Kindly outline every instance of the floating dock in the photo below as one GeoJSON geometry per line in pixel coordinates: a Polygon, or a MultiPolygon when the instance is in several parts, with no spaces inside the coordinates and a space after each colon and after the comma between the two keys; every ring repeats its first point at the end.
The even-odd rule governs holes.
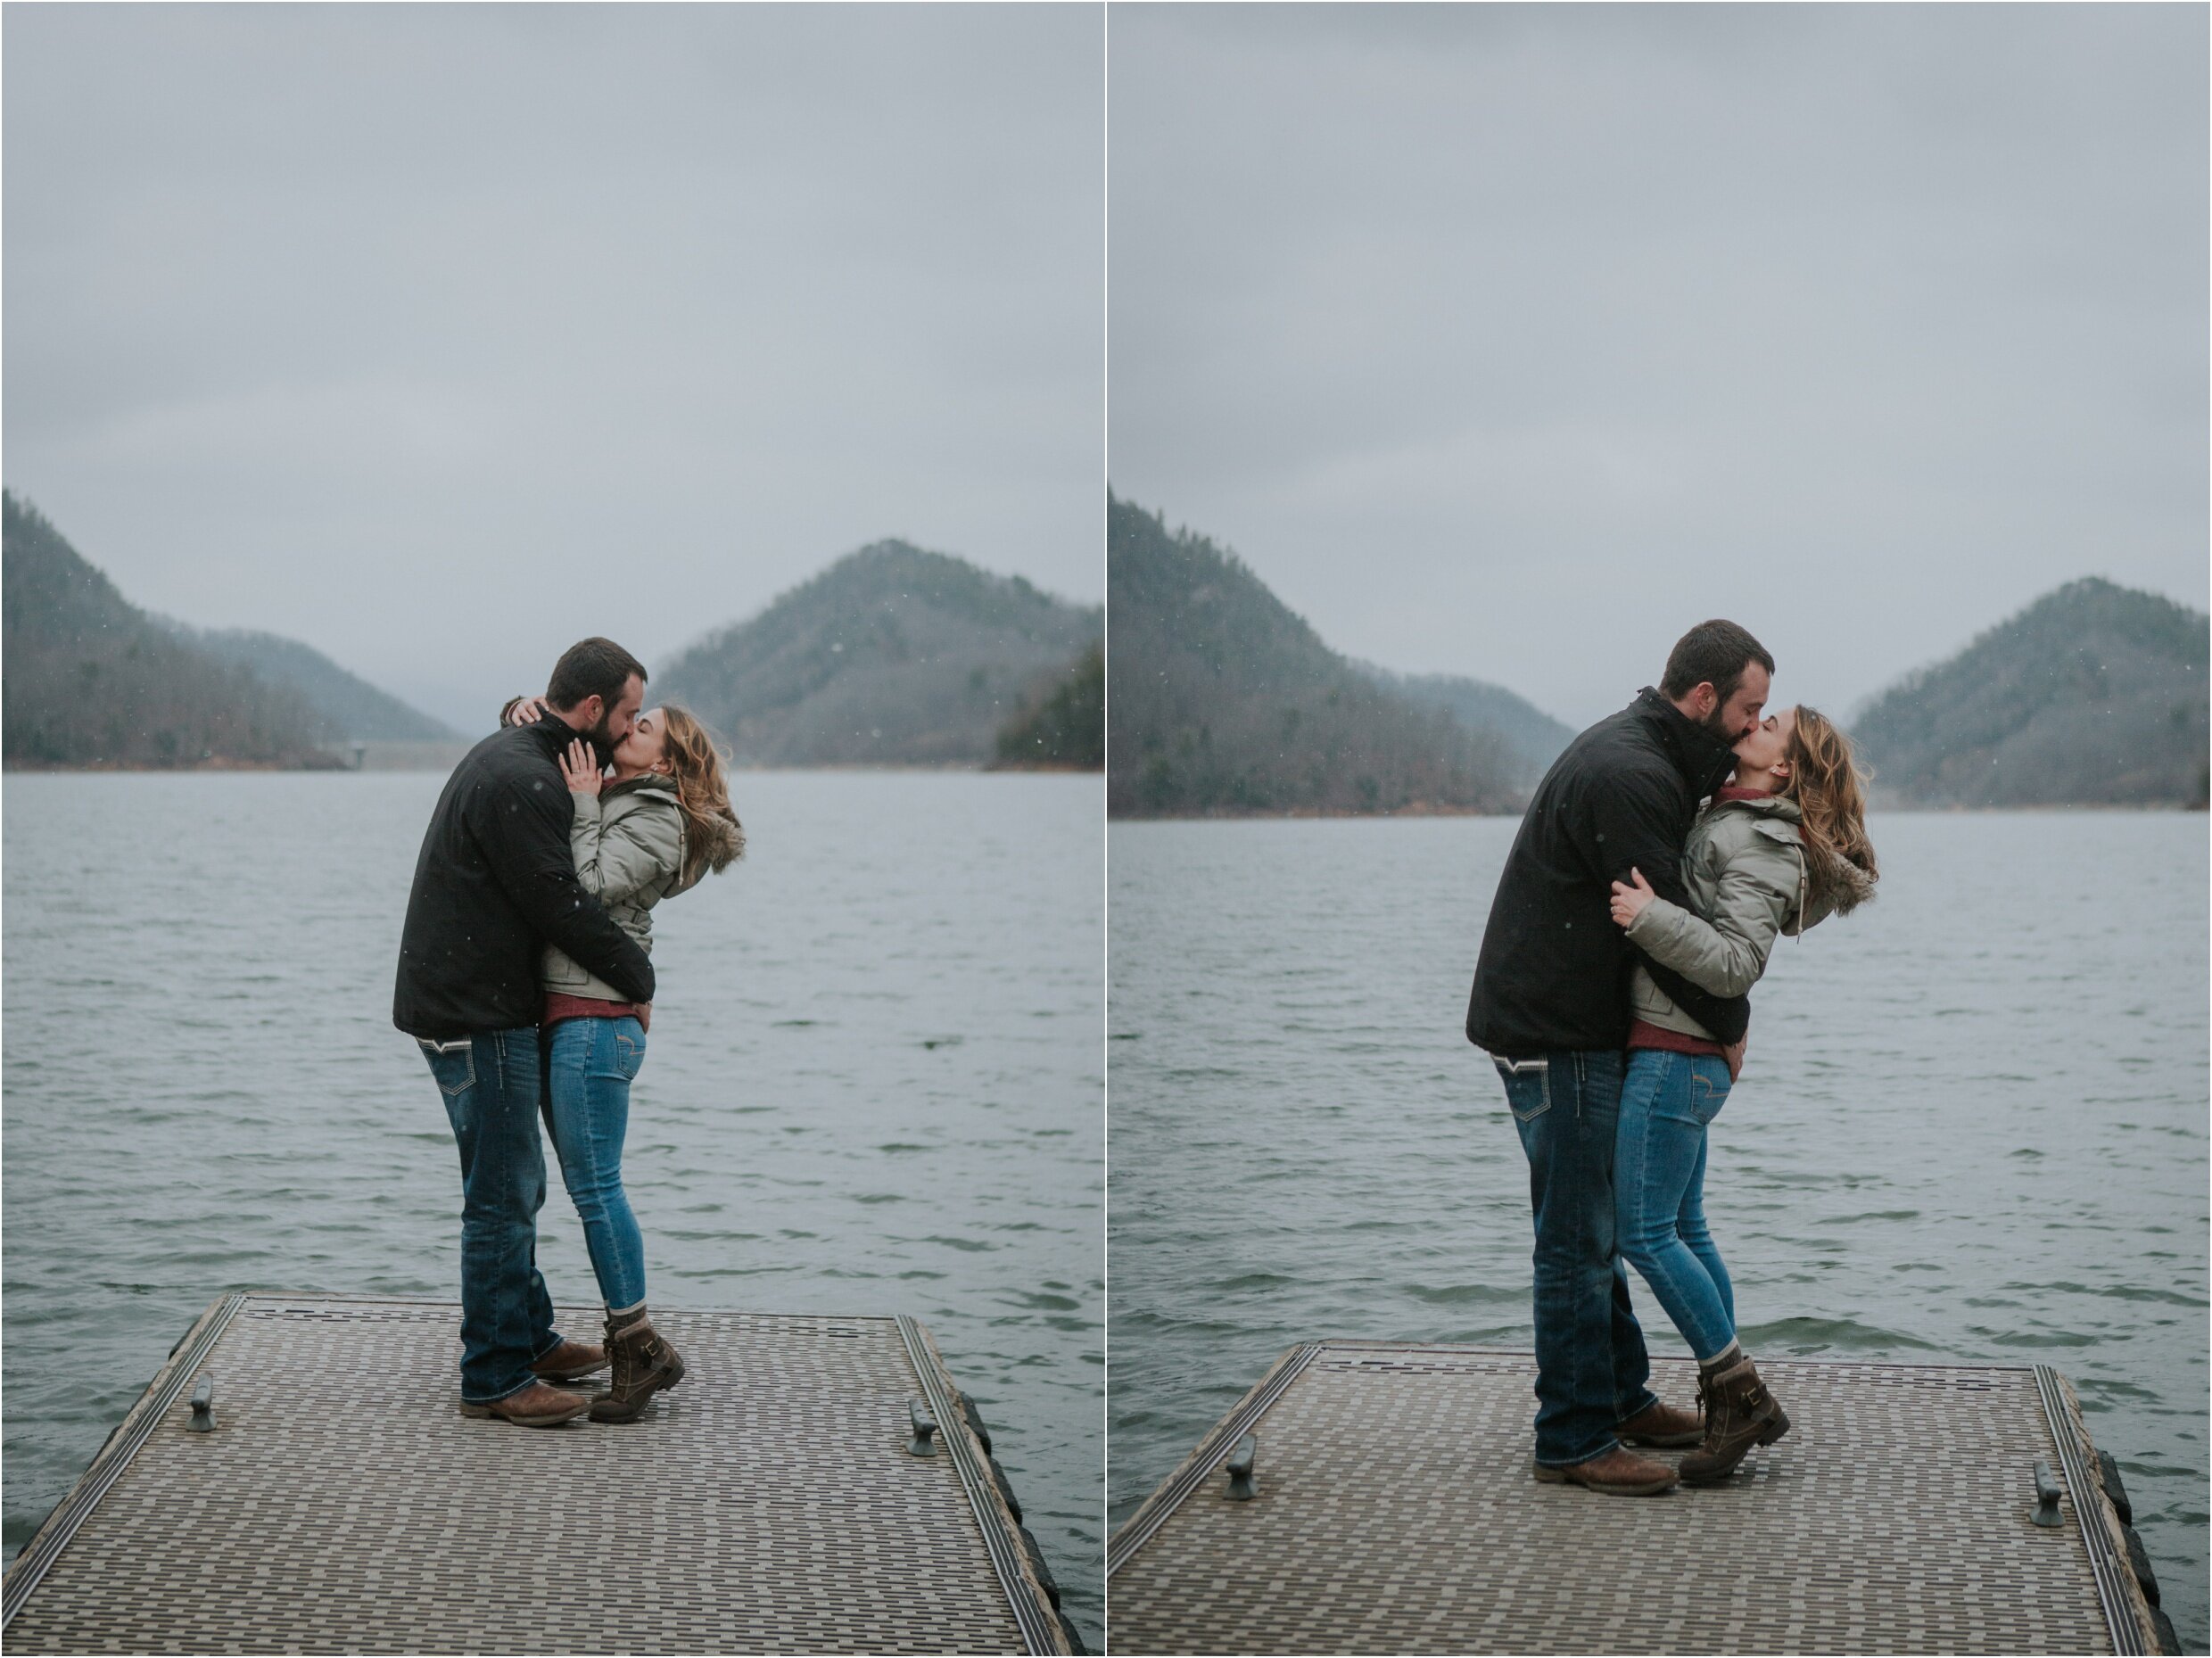
{"type": "MultiPolygon", "coordinates": [[[[252,1295],[222,1297],[194,1324],[89,1468],[10,1567],[4,1584],[4,1644],[11,1653],[115,1651],[1072,1653],[1082,1650],[973,1408],[955,1390],[927,1332],[911,1319],[668,1311],[655,1321],[685,1355],[688,1375],[635,1423],[526,1429],[458,1411],[458,1306],[432,1301],[252,1295]]],[[[566,1330],[596,1331],[598,1309],[561,1309],[566,1330]]]]}
{"type": "MultiPolygon", "coordinates": [[[[2150,1653],[2175,1649],[2113,1466],[2090,1444],[2071,1386],[2050,1367],[1973,1368],[1760,1359],[1762,1375],[1789,1411],[1793,1429],[1720,1485],[1629,1499],[1532,1480],[1534,1356],[1462,1347],[1331,1340],[1291,1349],[1115,1535],[1109,1545],[1108,1615],[1116,1654],[1613,1652],[2150,1653]]],[[[1652,1386],[1677,1406],[1695,1398],[1695,1365],[1658,1359],[1652,1386]]],[[[1643,1452],[1675,1463],[1685,1451],[1643,1452]]]]}

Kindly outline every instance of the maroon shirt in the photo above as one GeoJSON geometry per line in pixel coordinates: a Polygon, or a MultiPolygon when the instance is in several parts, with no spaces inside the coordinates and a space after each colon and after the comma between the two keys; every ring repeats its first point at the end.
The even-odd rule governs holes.
{"type": "Polygon", "coordinates": [[[635,1003],[574,996],[559,993],[547,992],[541,1027],[549,1029],[563,1020],[575,1018],[637,1019],[643,1024],[647,1017],[635,1003]]]}

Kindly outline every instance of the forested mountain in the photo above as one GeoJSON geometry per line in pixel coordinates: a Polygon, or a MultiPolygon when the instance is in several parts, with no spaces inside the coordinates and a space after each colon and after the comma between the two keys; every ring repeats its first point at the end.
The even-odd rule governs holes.
{"type": "Polygon", "coordinates": [[[1910,676],[1871,701],[1851,729],[1882,795],[1913,803],[1973,806],[2202,804],[2208,779],[2208,617],[2164,598],[2092,577],[2059,588],[1977,639],[1956,656],[1910,676]]]}
{"type": "Polygon", "coordinates": [[[43,515],[9,492],[0,492],[0,650],[4,650],[0,756],[9,765],[169,767],[221,764],[319,768],[340,763],[317,743],[317,716],[298,689],[263,682],[252,672],[177,637],[125,599],[107,577],[81,557],[43,515]]]}
{"type": "Polygon", "coordinates": [[[1506,689],[1483,681],[1447,674],[1403,675],[1366,662],[1354,664],[1382,686],[1418,705],[1443,708],[1470,730],[1490,729],[1504,738],[1520,763],[1516,780],[1532,788],[1577,732],[1506,689]]]}
{"type": "Polygon", "coordinates": [[[200,631],[167,618],[159,618],[176,636],[232,664],[247,667],[266,682],[292,685],[302,693],[316,715],[318,740],[339,745],[354,741],[446,742],[460,740],[460,733],[347,671],[310,646],[285,637],[247,630],[200,631]]]}
{"type": "Polygon", "coordinates": [[[1040,682],[1033,705],[1009,721],[997,734],[997,763],[1006,769],[1103,770],[1105,755],[1104,701],[1104,663],[1102,647],[1094,642],[1067,667],[1040,682]]]}
{"type": "Polygon", "coordinates": [[[1498,732],[1465,727],[1440,707],[1422,707],[1379,685],[1325,644],[1237,558],[1191,532],[1169,532],[1160,517],[1125,501],[1109,499],[1109,812],[1118,815],[1501,810],[1513,806],[1522,761],[1498,732]]]}
{"type": "Polygon", "coordinates": [[[997,577],[962,560],[887,540],[852,553],[747,621],[720,631],[655,671],[649,693],[690,707],[731,743],[739,764],[983,764],[995,759],[1001,727],[1028,708],[1042,677],[1065,670],[1102,631],[1102,612],[1056,599],[1019,577],[997,577]]]}

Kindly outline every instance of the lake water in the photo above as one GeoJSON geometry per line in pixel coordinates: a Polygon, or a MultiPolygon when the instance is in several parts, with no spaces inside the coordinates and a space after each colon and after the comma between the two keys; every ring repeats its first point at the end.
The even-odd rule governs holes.
{"type": "MultiPolygon", "coordinates": [[[[1712,1133],[1706,1209],[1733,1276],[1746,1347],[1755,1354],[2014,1365],[2050,1361],[2076,1382],[2093,1439],[2118,1458],[2169,1613],[2191,1652],[2207,1640],[2208,823],[2194,814],[1883,815],[1871,825],[1885,871],[1878,903],[1780,945],[1755,1002],[1749,1066],[1712,1133]]],[[[1110,1504],[1118,1524],[1287,1346],[1313,1338],[1349,1336],[1531,1346],[1527,1171],[1491,1064],[1462,1034],[1482,924],[1516,821],[1458,819],[1113,824],[1110,836],[1110,1504]]],[[[1686,1350],[1639,1281],[1636,1300],[1655,1351],[1686,1350]]]]}
{"type": "MultiPolygon", "coordinates": [[[[767,772],[731,780],[751,845],[742,863],[657,911],[658,997],[648,1062],[633,1093],[625,1179],[642,1223],[656,1305],[919,1316],[992,1425],[997,1449],[1088,1642],[1100,1639],[1103,1274],[1102,1221],[1102,797],[1095,777],[767,772]]],[[[20,1549],[202,1307],[230,1288],[458,1297],[458,1175],[444,1110],[416,1046],[389,1023],[397,939],[420,838],[443,779],[419,773],[328,775],[9,775],[4,806],[5,1543],[20,1549]]],[[[597,1299],[579,1225],[555,1173],[541,1222],[540,1263],[557,1299],[597,1299]]]]}

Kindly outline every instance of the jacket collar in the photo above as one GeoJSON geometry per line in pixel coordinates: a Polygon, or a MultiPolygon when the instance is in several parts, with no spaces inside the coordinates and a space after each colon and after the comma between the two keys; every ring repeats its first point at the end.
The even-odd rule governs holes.
{"type": "Polygon", "coordinates": [[[538,746],[549,758],[558,759],[572,741],[581,738],[590,741],[555,715],[549,714],[520,729],[529,732],[538,746]]]}
{"type": "Polygon", "coordinates": [[[1738,788],[1724,784],[1713,793],[1713,801],[1714,807],[1727,805],[1755,813],[1767,813],[1793,821],[1798,821],[1802,814],[1800,804],[1786,796],[1770,791],[1738,788]]]}
{"type": "Polygon", "coordinates": [[[1711,795],[1733,770],[1735,758],[1731,747],[1719,737],[1681,714],[1657,689],[1647,686],[1640,690],[1631,708],[1687,781],[1700,797],[1711,795]]]}
{"type": "Polygon", "coordinates": [[[565,748],[568,741],[579,735],[560,720],[548,714],[523,728],[537,744],[549,754],[557,753],[565,748]]]}

